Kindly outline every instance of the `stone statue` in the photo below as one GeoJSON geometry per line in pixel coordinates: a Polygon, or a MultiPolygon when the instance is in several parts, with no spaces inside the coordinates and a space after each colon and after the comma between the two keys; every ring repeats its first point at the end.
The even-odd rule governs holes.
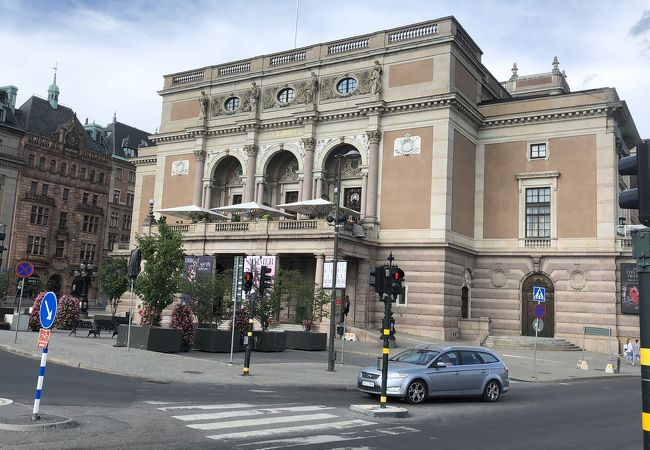
{"type": "Polygon", "coordinates": [[[318,87],[318,79],[315,73],[311,71],[311,76],[309,81],[306,86],[304,95],[306,103],[313,103],[315,100],[316,94],[318,87]]]}
{"type": "Polygon", "coordinates": [[[379,61],[375,60],[374,63],[375,64],[371,71],[370,76],[370,89],[372,94],[380,94],[382,90],[381,80],[382,70],[381,65],[380,67],[379,61]]]}
{"type": "Polygon", "coordinates": [[[251,110],[254,112],[258,111],[257,110],[257,105],[260,93],[260,89],[259,88],[256,84],[256,82],[252,82],[252,86],[249,92],[250,98],[250,102],[251,110]]]}
{"type": "Polygon", "coordinates": [[[208,116],[209,104],[209,98],[205,93],[205,91],[201,91],[201,95],[198,99],[198,100],[200,104],[200,118],[207,118],[208,116]]]}

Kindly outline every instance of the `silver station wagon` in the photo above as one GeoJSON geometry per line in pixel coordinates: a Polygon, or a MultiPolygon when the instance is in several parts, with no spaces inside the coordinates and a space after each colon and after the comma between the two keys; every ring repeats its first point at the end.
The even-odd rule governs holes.
{"type": "MultiPolygon", "coordinates": [[[[406,350],[389,359],[387,386],[387,396],[404,398],[409,403],[418,404],[430,397],[457,396],[480,396],[484,401],[493,402],[497,401],[501,394],[509,391],[508,366],[493,352],[483,347],[453,346],[438,348],[429,345],[406,350]]],[[[366,367],[359,373],[357,386],[360,391],[371,394],[377,394],[381,392],[382,373],[379,367],[366,367]]]]}

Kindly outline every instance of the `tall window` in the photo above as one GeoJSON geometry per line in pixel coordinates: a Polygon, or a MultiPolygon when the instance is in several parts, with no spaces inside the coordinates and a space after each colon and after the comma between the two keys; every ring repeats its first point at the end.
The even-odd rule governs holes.
{"type": "Polygon", "coordinates": [[[91,216],[86,215],[84,218],[83,224],[83,228],[82,228],[84,232],[94,233],[96,234],[98,230],[98,228],[99,218],[91,216]]]}
{"type": "Polygon", "coordinates": [[[130,230],[131,228],[131,223],[132,219],[130,214],[127,214],[123,216],[123,226],[122,228],[126,230],[130,230]]]}
{"type": "Polygon", "coordinates": [[[113,192],[113,203],[119,203],[120,201],[120,190],[115,189],[113,192]]]}
{"type": "Polygon", "coordinates": [[[69,197],[70,190],[66,188],[63,191],[63,199],[66,203],[68,201],[69,197]]]}
{"type": "Polygon", "coordinates": [[[120,168],[116,168],[114,174],[114,179],[121,180],[122,178],[122,169],[120,168]]]}
{"type": "Polygon", "coordinates": [[[86,205],[88,204],[89,194],[90,193],[84,193],[82,198],[82,202],[85,206],[86,205]]]}
{"type": "Polygon", "coordinates": [[[45,255],[45,248],[46,242],[45,238],[34,236],[28,236],[27,249],[27,254],[36,255],[45,255]]]}
{"type": "Polygon", "coordinates": [[[65,176],[66,174],[67,166],[65,162],[62,162],[59,168],[59,173],[61,176],[65,176]]]}
{"type": "Polygon", "coordinates": [[[84,167],[80,168],[80,179],[83,181],[87,180],[86,179],[86,168],[82,168],[84,167]]]}
{"type": "Polygon", "coordinates": [[[56,173],[56,160],[51,160],[50,165],[50,172],[52,173],[56,173]]]}
{"type": "Polygon", "coordinates": [[[63,240],[57,240],[56,245],[55,257],[59,258],[63,258],[64,256],[65,241],[63,240]]]}
{"type": "Polygon", "coordinates": [[[42,170],[45,170],[45,165],[46,161],[45,157],[40,157],[39,162],[38,168],[42,170]]]}
{"type": "Polygon", "coordinates": [[[95,181],[95,172],[94,170],[90,170],[90,177],[89,181],[92,183],[96,182],[95,181]]]}
{"type": "Polygon", "coordinates": [[[49,215],[49,209],[42,207],[32,206],[31,210],[30,221],[31,224],[40,225],[48,225],[49,215]]]}
{"type": "Polygon", "coordinates": [[[32,194],[36,194],[37,192],[38,182],[32,181],[31,184],[30,191],[32,194]]]}
{"type": "Polygon", "coordinates": [[[47,184],[43,184],[42,187],[42,195],[47,197],[49,189],[49,185],[47,184]]]}
{"type": "Polygon", "coordinates": [[[133,206],[134,200],[134,194],[132,193],[127,193],[126,196],[126,206],[133,206]]]}
{"type": "Polygon", "coordinates": [[[526,189],[526,237],[531,238],[551,238],[551,206],[550,202],[551,196],[551,187],[543,188],[530,188],[526,189]]]}
{"type": "Polygon", "coordinates": [[[67,223],[68,213],[66,212],[60,212],[59,224],[59,228],[62,229],[66,229],[67,227],[67,223]]]}
{"type": "Polygon", "coordinates": [[[110,227],[116,227],[118,226],[119,216],[118,212],[114,211],[111,212],[110,223],[110,227]]]}
{"type": "Polygon", "coordinates": [[[92,198],[92,206],[97,206],[98,202],[98,195],[93,195],[92,198]]]}
{"type": "Polygon", "coordinates": [[[546,144],[544,143],[542,144],[531,144],[530,147],[530,159],[541,159],[546,158],[546,144]]]}
{"type": "Polygon", "coordinates": [[[132,171],[129,171],[128,176],[128,181],[131,183],[135,183],[136,179],[136,173],[132,171]]]}
{"type": "Polygon", "coordinates": [[[96,249],[96,245],[88,243],[82,243],[80,248],[80,252],[79,256],[80,260],[84,261],[93,262],[95,257],[96,249]]]}

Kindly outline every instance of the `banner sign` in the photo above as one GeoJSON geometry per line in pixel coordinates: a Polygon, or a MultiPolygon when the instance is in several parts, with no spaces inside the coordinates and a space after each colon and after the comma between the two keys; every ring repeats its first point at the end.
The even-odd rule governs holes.
{"type": "Polygon", "coordinates": [[[632,263],[620,263],[621,285],[621,312],[624,314],[639,314],[639,305],[640,299],[638,275],[636,268],[636,264],[632,263]]]}
{"type": "Polygon", "coordinates": [[[185,256],[184,263],[184,275],[187,280],[191,282],[196,280],[197,276],[208,275],[212,273],[213,269],[213,256],[185,256]]]}

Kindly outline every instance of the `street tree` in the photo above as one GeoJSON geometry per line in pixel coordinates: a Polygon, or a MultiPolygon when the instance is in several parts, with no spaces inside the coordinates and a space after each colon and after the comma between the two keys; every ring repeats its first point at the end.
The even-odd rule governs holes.
{"type": "Polygon", "coordinates": [[[121,296],[128,290],[130,281],[127,272],[128,261],[124,258],[109,258],[103,262],[99,274],[101,291],[107,296],[110,303],[111,313],[112,318],[114,318],[119,305],[121,296]]]}
{"type": "Polygon", "coordinates": [[[143,272],[139,275],[135,291],[142,299],[145,306],[143,313],[143,323],[154,326],[159,326],[161,322],[162,310],[173,302],[174,296],[179,290],[182,278],[184,265],[184,258],[181,233],[173,230],[167,225],[162,217],[158,223],[158,234],[147,236],[137,235],[137,240],[144,262],[143,272]]]}
{"type": "Polygon", "coordinates": [[[224,316],[224,299],[230,292],[232,284],[232,270],[225,270],[215,274],[211,273],[204,274],[199,272],[194,280],[182,280],[180,291],[187,295],[191,298],[193,311],[196,316],[199,323],[208,323],[217,328],[223,320],[224,316]]]}

